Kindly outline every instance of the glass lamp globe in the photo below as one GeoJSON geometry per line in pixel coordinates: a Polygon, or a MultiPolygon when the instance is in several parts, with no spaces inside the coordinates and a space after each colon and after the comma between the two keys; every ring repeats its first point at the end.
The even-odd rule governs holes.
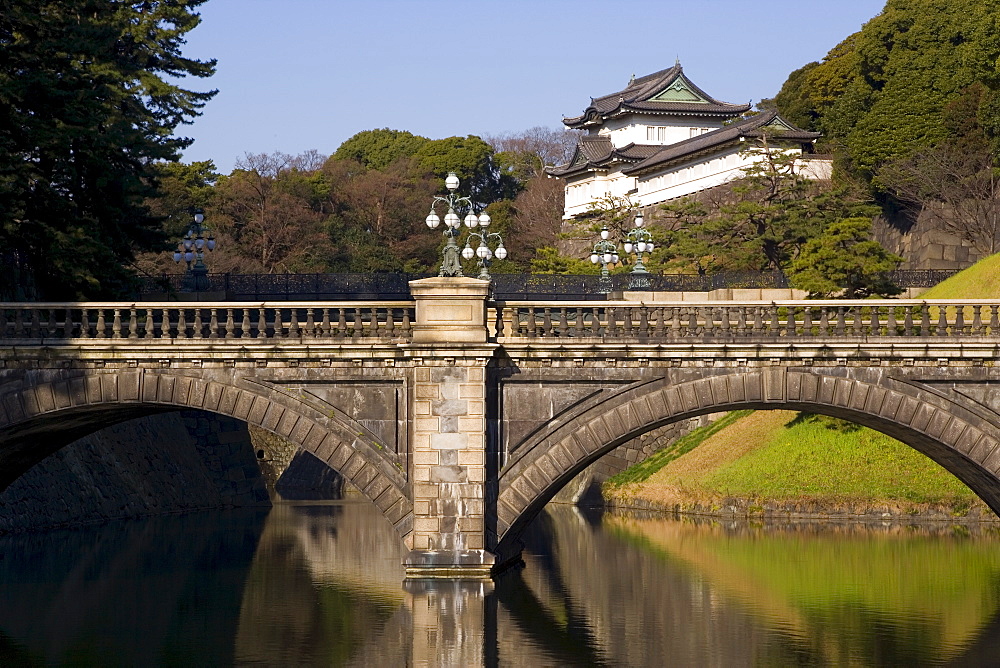
{"type": "Polygon", "coordinates": [[[499,244],[495,252],[496,259],[502,260],[507,257],[507,249],[501,244],[499,244]]]}
{"type": "Polygon", "coordinates": [[[618,253],[613,253],[612,256],[611,263],[617,264],[618,263],[620,259],[618,253]]]}
{"type": "Polygon", "coordinates": [[[173,260],[178,263],[182,260],[182,254],[180,250],[176,250],[173,255],[173,260]]]}
{"type": "Polygon", "coordinates": [[[440,217],[436,214],[437,213],[433,211],[426,217],[425,222],[428,227],[432,229],[436,229],[440,225],[441,221],[440,217]]]}
{"type": "Polygon", "coordinates": [[[194,253],[190,250],[188,250],[184,253],[183,258],[186,262],[190,262],[194,260],[194,253]]]}
{"type": "Polygon", "coordinates": [[[600,233],[601,239],[606,241],[609,237],[609,232],[607,228],[603,228],[600,233]]]}
{"type": "Polygon", "coordinates": [[[203,221],[204,219],[204,215],[202,212],[198,212],[194,214],[194,219],[195,223],[200,225],[203,221]]]}
{"type": "Polygon", "coordinates": [[[467,259],[471,259],[475,256],[475,251],[467,244],[462,251],[463,258],[467,259]]]}
{"type": "Polygon", "coordinates": [[[484,228],[488,227],[491,223],[491,219],[489,215],[485,213],[480,214],[478,220],[480,226],[484,228]]]}
{"type": "Polygon", "coordinates": [[[644,219],[641,213],[638,213],[636,216],[634,221],[635,227],[640,228],[644,227],[644,219]]]}
{"type": "Polygon", "coordinates": [[[449,210],[444,219],[445,224],[449,227],[453,229],[457,229],[461,225],[461,221],[459,217],[453,210],[449,210]]]}
{"type": "Polygon", "coordinates": [[[206,245],[209,251],[215,250],[216,242],[214,238],[215,237],[210,237],[207,241],[206,245]]]}
{"type": "Polygon", "coordinates": [[[590,259],[592,263],[596,264],[598,263],[600,258],[599,258],[598,254],[595,253],[591,254],[590,259]]]}
{"type": "Polygon", "coordinates": [[[476,251],[476,255],[481,259],[489,259],[492,254],[488,247],[484,244],[480,244],[476,251]]]}
{"type": "Polygon", "coordinates": [[[604,263],[606,264],[610,264],[611,263],[613,258],[611,254],[609,253],[604,253],[602,258],[604,263]]]}
{"type": "Polygon", "coordinates": [[[642,253],[646,251],[646,243],[641,241],[636,244],[637,252],[642,253]]]}
{"type": "Polygon", "coordinates": [[[203,238],[200,237],[195,240],[194,244],[196,249],[200,250],[204,247],[205,241],[203,238]]]}
{"type": "Polygon", "coordinates": [[[631,242],[627,242],[623,244],[624,250],[627,253],[631,253],[633,249],[633,246],[631,242]]]}
{"type": "Polygon", "coordinates": [[[471,213],[467,214],[464,220],[465,225],[469,228],[474,228],[479,225],[479,218],[475,214],[471,213]]]}
{"type": "Polygon", "coordinates": [[[445,181],[446,188],[452,191],[456,190],[460,184],[459,178],[457,176],[454,172],[449,172],[447,177],[445,181]]]}

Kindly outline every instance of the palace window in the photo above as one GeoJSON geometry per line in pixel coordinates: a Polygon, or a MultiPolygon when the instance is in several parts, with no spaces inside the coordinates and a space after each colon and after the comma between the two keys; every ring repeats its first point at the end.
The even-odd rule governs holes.
{"type": "Polygon", "coordinates": [[[667,141],[667,127],[663,126],[647,126],[646,129],[647,141],[654,142],[652,141],[663,142],[667,141]]]}

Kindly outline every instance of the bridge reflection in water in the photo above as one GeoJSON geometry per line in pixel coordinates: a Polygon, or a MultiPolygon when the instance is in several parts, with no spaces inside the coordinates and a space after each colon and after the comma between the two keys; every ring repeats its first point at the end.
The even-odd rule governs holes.
{"type": "Polygon", "coordinates": [[[0,663],[7,665],[659,665],[668,657],[673,665],[906,665],[927,664],[984,665],[1000,646],[1000,539],[995,528],[802,525],[770,528],[623,515],[587,515],[569,507],[549,507],[526,532],[528,568],[509,573],[495,582],[405,580],[400,562],[402,548],[392,527],[367,501],[350,501],[313,505],[279,505],[270,513],[216,513],[124,523],[102,527],[0,539],[0,663]]]}

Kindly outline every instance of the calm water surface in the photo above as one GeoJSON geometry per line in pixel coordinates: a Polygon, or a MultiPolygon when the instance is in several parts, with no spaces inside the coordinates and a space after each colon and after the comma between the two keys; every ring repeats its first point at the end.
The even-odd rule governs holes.
{"type": "Polygon", "coordinates": [[[281,504],[268,513],[212,513],[0,539],[0,666],[339,666],[343,665],[580,666],[996,665],[1000,660],[1000,540],[995,529],[830,526],[760,527],[612,514],[584,514],[572,508],[550,508],[529,531],[525,567],[494,584],[403,582],[402,551],[391,529],[369,502],[349,501],[303,505],[281,504]]]}

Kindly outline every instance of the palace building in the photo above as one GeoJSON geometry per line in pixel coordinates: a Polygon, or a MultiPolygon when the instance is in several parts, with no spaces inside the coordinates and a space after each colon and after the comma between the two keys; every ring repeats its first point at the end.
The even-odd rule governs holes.
{"type": "Polygon", "coordinates": [[[595,203],[606,197],[626,198],[636,206],[643,207],[699,192],[739,177],[745,168],[760,159],[760,154],[745,149],[766,142],[798,154],[797,166],[805,176],[818,179],[829,178],[830,160],[809,159],[819,133],[803,131],[780,117],[774,110],[750,115],[751,104],[731,104],[714,99],[685,76],[679,61],[674,67],[631,80],[623,90],[593,99],[580,116],[562,120],[568,128],[585,130],[569,163],[546,169],[550,176],[565,179],[565,219],[587,213],[595,203]]]}

